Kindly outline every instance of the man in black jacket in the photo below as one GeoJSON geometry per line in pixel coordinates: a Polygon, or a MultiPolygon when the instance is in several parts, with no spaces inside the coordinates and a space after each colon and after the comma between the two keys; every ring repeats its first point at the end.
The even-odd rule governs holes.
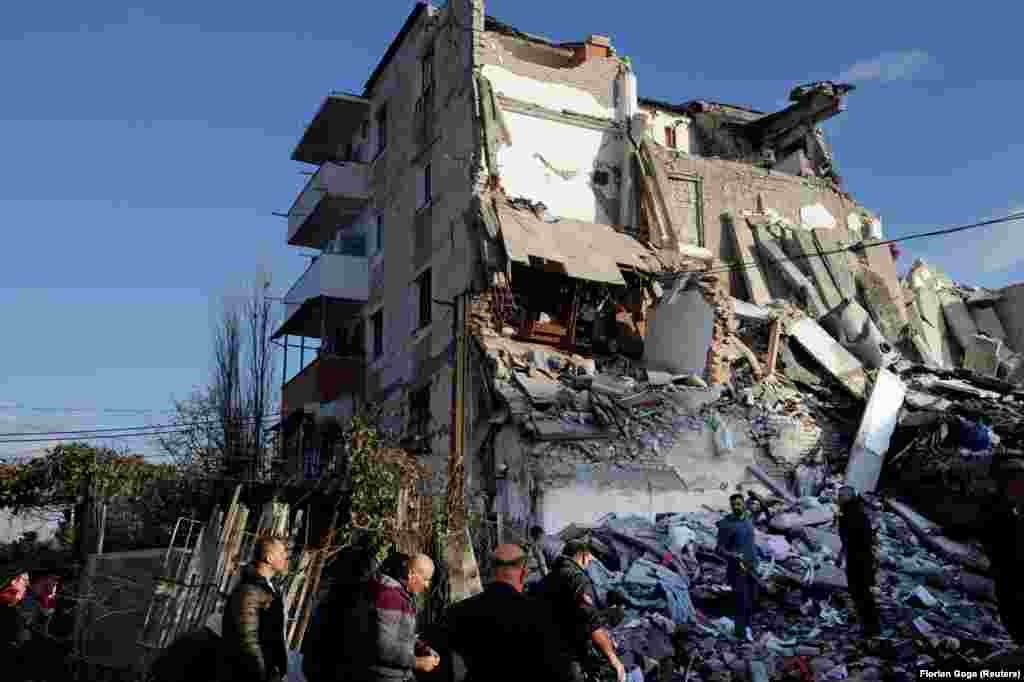
{"type": "Polygon", "coordinates": [[[879,612],[872,589],[876,582],[875,533],[863,500],[850,486],[843,486],[839,491],[838,500],[840,508],[839,525],[839,533],[842,545],[839,561],[841,567],[845,558],[848,588],[865,636],[877,637],[881,631],[879,612]]]}
{"type": "Polygon", "coordinates": [[[225,608],[222,627],[222,654],[219,667],[219,682],[280,682],[287,673],[287,649],[284,637],[285,617],[283,599],[279,589],[271,582],[274,576],[284,574],[288,567],[287,547],[284,540],[276,538],[263,538],[256,543],[256,562],[243,568],[240,582],[231,595],[225,608]]]}
{"type": "Polygon", "coordinates": [[[31,662],[27,657],[30,640],[30,633],[26,619],[21,609],[21,605],[29,585],[29,574],[19,567],[5,571],[5,575],[0,575],[0,667],[3,671],[5,680],[20,681],[28,678],[31,662]]]}
{"type": "Polygon", "coordinates": [[[993,463],[993,472],[999,484],[998,492],[990,508],[990,516],[986,524],[987,533],[983,543],[991,562],[991,573],[995,583],[995,588],[1001,622],[1016,644],[1024,646],[1024,591],[1020,578],[1024,570],[1024,514],[1020,513],[1024,505],[1024,460],[1010,460],[993,463]]]}
{"type": "Polygon", "coordinates": [[[454,651],[463,657],[467,671],[467,682],[488,682],[492,680],[543,680],[553,682],[570,682],[574,679],[570,661],[558,642],[558,634],[552,630],[552,616],[545,603],[522,594],[529,569],[527,555],[519,545],[503,544],[494,553],[495,581],[485,587],[484,592],[453,605],[445,618],[438,644],[441,649],[454,651]]]}

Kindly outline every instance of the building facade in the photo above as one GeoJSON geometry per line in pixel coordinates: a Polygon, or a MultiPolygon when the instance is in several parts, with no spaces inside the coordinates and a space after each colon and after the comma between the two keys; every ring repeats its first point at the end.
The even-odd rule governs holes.
{"type": "Polygon", "coordinates": [[[296,471],[315,478],[329,463],[339,424],[364,405],[383,406],[387,424],[436,472],[432,487],[443,491],[452,446],[465,450],[467,496],[494,486],[494,460],[483,455],[492,444],[502,402],[495,392],[486,350],[471,341],[482,331],[522,342],[561,348],[584,358],[594,353],[643,354],[648,311],[667,281],[681,273],[715,273],[731,297],[759,304],[786,295],[787,283],[774,270],[752,273],[730,265],[759,258],[751,228],[827,234],[841,244],[882,237],[881,221],[844,191],[819,124],[840,112],[851,86],[824,81],[793,89],[790,106],[774,114],[702,100],[656,101],[639,96],[638,76],[605,35],[561,43],[524,33],[489,16],[482,0],[450,0],[445,6],[416,5],[359,95],[335,93],[326,97],[291,158],[317,168],[288,213],[287,244],[320,252],[286,297],[286,318],[275,336],[303,349],[302,367],[285,368],[283,446],[296,471]]]}

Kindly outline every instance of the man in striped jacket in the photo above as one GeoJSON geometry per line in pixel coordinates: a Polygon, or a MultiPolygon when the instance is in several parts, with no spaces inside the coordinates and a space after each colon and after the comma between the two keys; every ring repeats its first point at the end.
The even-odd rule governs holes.
{"type": "Polygon", "coordinates": [[[412,595],[424,592],[428,589],[434,573],[434,563],[428,556],[420,554],[405,562],[407,567],[392,572],[398,575],[389,575],[387,570],[379,571],[371,581],[370,590],[374,597],[377,624],[375,661],[369,665],[369,669],[356,674],[360,680],[379,682],[394,682],[412,680],[415,671],[431,672],[440,662],[437,654],[419,641],[416,634],[417,615],[412,595]]]}

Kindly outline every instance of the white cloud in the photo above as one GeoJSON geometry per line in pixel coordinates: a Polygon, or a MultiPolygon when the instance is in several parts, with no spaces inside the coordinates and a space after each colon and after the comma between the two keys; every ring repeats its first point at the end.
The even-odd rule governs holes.
{"type": "Polygon", "coordinates": [[[926,67],[933,63],[932,57],[925,50],[915,49],[910,50],[886,52],[867,60],[860,61],[847,68],[839,77],[839,81],[852,82],[878,81],[885,82],[910,80],[921,74],[926,67]]]}
{"type": "MultiPolygon", "coordinates": [[[[941,265],[951,276],[967,285],[992,286],[999,278],[993,276],[1024,263],[1024,217],[1013,221],[981,227],[944,237],[937,237],[935,244],[929,245],[927,256],[941,265]]],[[[1002,211],[995,212],[984,219],[993,219],[1024,212],[1024,203],[1017,203],[1002,211]]]]}

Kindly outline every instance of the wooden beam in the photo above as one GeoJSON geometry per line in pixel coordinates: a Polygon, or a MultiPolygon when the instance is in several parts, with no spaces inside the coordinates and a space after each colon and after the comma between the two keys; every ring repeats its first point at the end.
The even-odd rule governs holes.
{"type": "Polygon", "coordinates": [[[766,374],[769,377],[773,375],[775,371],[779,352],[782,328],[781,321],[777,319],[771,323],[766,374]]]}

